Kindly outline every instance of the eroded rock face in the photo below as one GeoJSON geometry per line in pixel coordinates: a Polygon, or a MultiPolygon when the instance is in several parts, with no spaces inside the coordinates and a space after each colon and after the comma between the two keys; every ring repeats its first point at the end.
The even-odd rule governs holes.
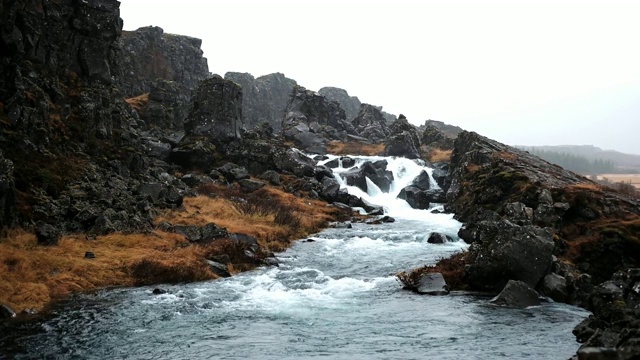
{"type": "Polygon", "coordinates": [[[201,45],[202,40],[188,36],[168,34],[160,27],[149,26],[140,28],[134,31],[123,31],[119,43],[122,49],[119,67],[118,85],[125,97],[132,97],[150,92],[158,79],[175,82],[177,87],[189,92],[195,88],[199,81],[210,76],[206,59],[202,55],[201,45]]]}
{"type": "Polygon", "coordinates": [[[345,112],[346,116],[346,120],[351,122],[355,119],[359,112],[362,105],[358,97],[354,96],[350,96],[346,90],[334,87],[323,87],[317,92],[321,95],[327,98],[328,100],[337,102],[345,112]]]}
{"type": "Polygon", "coordinates": [[[231,139],[237,139],[241,137],[242,121],[242,91],[239,85],[229,80],[225,80],[218,76],[214,76],[202,81],[196,89],[192,99],[192,109],[185,123],[185,130],[188,136],[201,136],[216,141],[231,139]]]}
{"type": "Polygon", "coordinates": [[[330,101],[323,96],[300,86],[296,86],[288,105],[282,125],[284,137],[298,146],[308,151],[319,153],[325,153],[324,146],[328,140],[347,140],[347,135],[354,133],[352,125],[346,121],[346,114],[337,102],[330,101]]]}
{"type": "Polygon", "coordinates": [[[483,222],[477,223],[475,239],[469,252],[470,264],[466,272],[470,284],[476,288],[495,291],[499,290],[510,280],[519,280],[534,288],[549,271],[551,267],[554,246],[552,233],[548,230],[533,226],[519,226],[504,220],[496,222],[483,222]]]}
{"type": "Polygon", "coordinates": [[[372,142],[377,143],[382,142],[386,137],[390,135],[391,131],[381,110],[377,107],[367,104],[361,104],[359,111],[352,121],[352,124],[358,136],[365,138],[372,142]]]}
{"type": "Polygon", "coordinates": [[[416,159],[420,157],[420,141],[416,127],[409,123],[404,115],[400,115],[398,119],[390,127],[390,134],[386,141],[386,145],[385,154],[388,156],[400,156],[412,159],[416,159]]]}
{"type": "Polygon", "coordinates": [[[255,78],[251,74],[234,72],[229,72],[225,74],[225,79],[233,81],[241,85],[243,94],[243,120],[245,128],[249,130],[253,129],[262,122],[267,122],[272,126],[274,133],[279,134],[282,130],[282,121],[293,90],[297,84],[295,80],[288,78],[283,73],[275,73],[255,78]]]}
{"type": "Polygon", "coordinates": [[[15,188],[15,184],[13,176],[13,164],[11,161],[4,158],[1,149],[0,152],[0,229],[13,226],[16,220],[15,188]]]}

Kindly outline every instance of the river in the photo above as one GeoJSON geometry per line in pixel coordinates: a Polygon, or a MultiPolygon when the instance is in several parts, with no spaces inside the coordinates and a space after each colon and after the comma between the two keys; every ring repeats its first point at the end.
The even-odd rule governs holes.
{"type": "MultiPolygon", "coordinates": [[[[456,236],[461,224],[448,214],[412,209],[402,200],[396,199],[396,194],[424,169],[431,170],[411,160],[386,158],[396,179],[387,194],[368,181],[368,193],[341,183],[352,193],[385,207],[385,214],[396,218],[395,222],[376,225],[357,223],[351,228],[331,228],[297,242],[288,250],[277,255],[281,267],[261,268],[226,279],[199,283],[160,286],[168,293],[152,296],[152,286],[110,290],[76,296],[46,319],[20,325],[0,335],[0,343],[9,358],[96,359],[460,359],[568,359],[579,347],[570,331],[589,313],[569,305],[550,302],[525,309],[500,308],[488,304],[489,297],[470,293],[455,293],[445,296],[421,296],[402,289],[394,274],[399,271],[434,263],[440,258],[465,250],[468,246],[456,236]],[[455,240],[444,244],[431,244],[426,241],[431,231],[450,235],[455,240]]],[[[359,161],[383,159],[376,157],[355,157],[359,161]]]]}

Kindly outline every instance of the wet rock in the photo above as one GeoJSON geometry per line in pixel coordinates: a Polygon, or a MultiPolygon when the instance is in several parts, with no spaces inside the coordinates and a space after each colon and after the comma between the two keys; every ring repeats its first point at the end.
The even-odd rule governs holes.
{"type": "Polygon", "coordinates": [[[350,222],[334,222],[329,224],[329,227],[334,228],[352,228],[352,223],[350,222]]]}
{"type": "Polygon", "coordinates": [[[422,170],[420,173],[416,178],[412,180],[412,186],[417,188],[421,190],[427,190],[431,189],[431,181],[429,175],[426,171],[422,170]]]}
{"type": "Polygon", "coordinates": [[[628,359],[625,357],[620,357],[619,351],[615,348],[597,347],[588,347],[582,348],[577,352],[577,360],[615,360],[628,359]]]}
{"type": "Polygon", "coordinates": [[[384,223],[391,223],[395,222],[395,218],[388,216],[383,216],[380,220],[384,223]]]}
{"type": "Polygon", "coordinates": [[[441,273],[423,273],[420,278],[416,290],[419,294],[434,295],[445,295],[449,294],[448,287],[441,273]]]}
{"type": "Polygon", "coordinates": [[[289,172],[299,177],[310,176],[314,176],[315,162],[294,149],[285,149],[287,150],[277,151],[273,156],[275,168],[281,172],[289,172]]]}
{"type": "Polygon", "coordinates": [[[209,265],[209,269],[216,275],[220,277],[230,277],[231,275],[228,270],[228,268],[226,265],[210,260],[206,260],[207,264],[209,265]]]}
{"type": "Polygon", "coordinates": [[[243,244],[247,246],[254,251],[258,249],[260,247],[256,238],[250,235],[241,233],[234,233],[229,235],[229,238],[241,244],[243,244]]]}
{"type": "Polygon", "coordinates": [[[268,257],[262,260],[262,264],[268,266],[279,267],[279,262],[276,257],[268,257]]]}
{"type": "Polygon", "coordinates": [[[565,278],[557,274],[551,273],[545,276],[540,290],[541,294],[549,297],[556,302],[565,302],[567,299],[567,283],[565,278]]]}
{"type": "Polygon", "coordinates": [[[332,178],[326,177],[322,179],[321,185],[322,183],[322,188],[320,192],[320,196],[324,199],[331,202],[339,201],[340,185],[335,178],[331,177],[332,178]]]}
{"type": "Polygon", "coordinates": [[[436,244],[441,244],[452,241],[453,239],[447,235],[439,233],[431,233],[428,238],[427,242],[429,243],[436,244]]]}
{"type": "Polygon", "coordinates": [[[166,294],[167,292],[166,290],[159,288],[154,288],[152,292],[153,295],[159,295],[166,294]]]}
{"type": "Polygon", "coordinates": [[[326,177],[333,178],[333,173],[329,167],[322,165],[320,165],[315,167],[315,176],[316,180],[321,181],[322,181],[322,179],[326,177]]]}
{"type": "Polygon", "coordinates": [[[0,319],[4,319],[11,318],[16,316],[16,312],[10,307],[9,306],[4,304],[0,304],[0,319]]]}
{"type": "Polygon", "coordinates": [[[41,224],[36,227],[35,232],[36,238],[39,245],[52,246],[57,245],[61,237],[61,233],[59,229],[49,224],[41,224]]]}
{"type": "Polygon", "coordinates": [[[413,186],[407,186],[401,190],[397,197],[397,198],[405,200],[412,208],[417,209],[427,209],[430,207],[430,203],[426,193],[418,188],[413,186]]]}
{"type": "Polygon", "coordinates": [[[501,306],[517,308],[525,308],[531,306],[540,305],[540,302],[538,298],[538,293],[525,283],[521,281],[514,280],[510,280],[499,295],[490,300],[490,303],[501,306]]]}
{"type": "Polygon", "coordinates": [[[336,168],[340,167],[340,162],[339,158],[336,158],[326,163],[325,164],[326,167],[332,168],[336,168]]]}
{"type": "Polygon", "coordinates": [[[494,290],[500,289],[510,280],[521,280],[531,287],[535,287],[538,283],[548,272],[551,267],[554,245],[551,232],[547,229],[543,229],[536,226],[519,226],[504,220],[500,221],[487,221],[476,223],[477,227],[474,231],[474,240],[469,252],[469,265],[466,272],[470,284],[479,289],[494,290]]]}
{"type": "Polygon", "coordinates": [[[339,158],[340,162],[341,163],[343,168],[349,168],[355,165],[356,161],[352,158],[347,156],[342,156],[344,157],[339,158]]]}

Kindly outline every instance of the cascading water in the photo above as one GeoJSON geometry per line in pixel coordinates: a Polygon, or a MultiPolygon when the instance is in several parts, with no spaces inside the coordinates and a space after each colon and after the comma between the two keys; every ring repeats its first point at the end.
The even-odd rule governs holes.
{"type": "MultiPolygon", "coordinates": [[[[41,324],[40,332],[13,339],[24,345],[23,354],[15,357],[89,358],[180,359],[299,359],[321,357],[335,359],[416,359],[503,358],[566,359],[578,349],[570,330],[587,314],[578,308],[552,303],[524,310],[497,308],[486,305],[488,298],[477,295],[421,296],[402,290],[394,275],[398,271],[433,263],[467,247],[456,237],[460,225],[451,214],[434,213],[434,209],[416,210],[395,196],[422,171],[433,172],[417,162],[400,158],[385,158],[395,179],[387,193],[383,192],[367,178],[367,192],[345,184],[339,174],[348,170],[341,167],[334,170],[337,181],[351,193],[384,208],[386,214],[395,218],[395,222],[376,225],[357,223],[351,228],[332,228],[297,243],[290,249],[278,255],[280,267],[262,268],[225,279],[202,283],[166,286],[167,294],[153,296],[148,288],[117,289],[83,296],[53,318],[41,324]],[[426,241],[432,231],[449,235],[454,241],[441,244],[431,244],[426,241]]],[[[365,161],[381,160],[381,157],[354,157],[357,166],[365,161]]]]}

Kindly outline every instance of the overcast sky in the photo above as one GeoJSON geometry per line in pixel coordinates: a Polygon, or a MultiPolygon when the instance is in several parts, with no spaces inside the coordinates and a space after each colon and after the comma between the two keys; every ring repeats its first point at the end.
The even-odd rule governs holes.
{"type": "Polygon", "coordinates": [[[415,125],[433,118],[474,131],[508,144],[534,145],[591,144],[602,148],[640,154],[640,1],[365,1],[176,0],[121,0],[121,13],[126,31],[149,25],[161,26],[166,32],[203,38],[203,48],[211,72],[223,75],[229,71],[249,72],[256,77],[279,71],[315,92],[325,85],[343,88],[364,102],[382,106],[390,113],[403,114],[415,125]]]}

